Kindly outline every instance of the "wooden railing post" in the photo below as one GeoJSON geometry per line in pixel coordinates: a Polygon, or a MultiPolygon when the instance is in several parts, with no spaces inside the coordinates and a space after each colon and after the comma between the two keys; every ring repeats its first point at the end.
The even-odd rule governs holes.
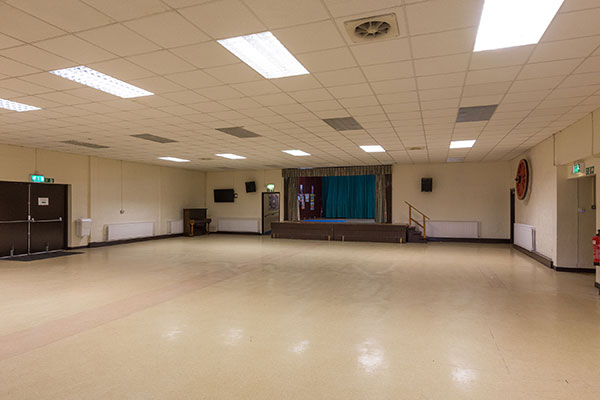
{"type": "Polygon", "coordinates": [[[426,218],[423,214],[423,230],[424,238],[427,238],[426,231],[426,218]]]}
{"type": "Polygon", "coordinates": [[[411,227],[412,219],[412,206],[409,205],[409,228],[411,227]]]}

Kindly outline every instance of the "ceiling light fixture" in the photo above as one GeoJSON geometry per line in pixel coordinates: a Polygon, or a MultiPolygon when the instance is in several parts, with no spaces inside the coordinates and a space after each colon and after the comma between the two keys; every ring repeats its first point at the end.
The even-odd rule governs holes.
{"type": "Polygon", "coordinates": [[[474,49],[475,52],[519,46],[538,43],[544,33],[561,6],[564,0],[485,0],[474,49]]]}
{"type": "Polygon", "coordinates": [[[13,111],[20,112],[39,110],[42,109],[37,107],[24,104],[3,99],[0,99],[0,108],[1,108],[13,111]]]}
{"type": "Polygon", "coordinates": [[[170,161],[180,163],[190,162],[190,160],[178,158],[176,157],[159,157],[160,160],[170,161]]]}
{"type": "Polygon", "coordinates": [[[94,70],[85,66],[78,66],[69,68],[51,71],[50,73],[67,79],[122,98],[133,98],[153,95],[155,94],[94,70]]]}
{"type": "Polygon", "coordinates": [[[451,141],[450,145],[450,149],[455,149],[472,148],[477,140],[461,140],[459,141],[451,141]]]}
{"type": "Polygon", "coordinates": [[[283,45],[270,31],[260,33],[218,40],[220,44],[267,79],[287,77],[307,74],[309,73],[306,69],[283,45]]]}
{"type": "Polygon", "coordinates": [[[246,159],[246,157],[241,156],[229,153],[225,153],[221,154],[214,154],[217,156],[225,158],[234,160],[241,159],[246,159]]]}
{"type": "Polygon", "coordinates": [[[282,150],[282,152],[289,154],[293,156],[309,156],[312,155],[308,153],[301,150],[282,150]]]}
{"type": "Polygon", "coordinates": [[[379,152],[385,152],[385,150],[382,146],[378,145],[368,145],[364,146],[360,146],[360,148],[364,151],[368,153],[379,152]]]}

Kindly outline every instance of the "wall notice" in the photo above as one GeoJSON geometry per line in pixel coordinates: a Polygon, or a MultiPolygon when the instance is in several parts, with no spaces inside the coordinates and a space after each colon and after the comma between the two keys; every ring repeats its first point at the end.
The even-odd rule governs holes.
{"type": "Polygon", "coordinates": [[[49,198],[45,197],[39,197],[38,200],[38,206],[48,206],[49,204],[49,198]]]}

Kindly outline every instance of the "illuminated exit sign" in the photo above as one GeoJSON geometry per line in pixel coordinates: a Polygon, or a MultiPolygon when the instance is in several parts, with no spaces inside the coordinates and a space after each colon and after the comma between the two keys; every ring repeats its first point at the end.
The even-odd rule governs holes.
{"type": "Polygon", "coordinates": [[[583,173],[584,169],[584,164],[582,163],[574,163],[573,168],[573,174],[578,174],[583,173]]]}
{"type": "Polygon", "coordinates": [[[44,183],[45,181],[45,176],[43,175],[36,175],[32,174],[31,176],[30,174],[30,181],[33,182],[40,183],[44,183]]]}

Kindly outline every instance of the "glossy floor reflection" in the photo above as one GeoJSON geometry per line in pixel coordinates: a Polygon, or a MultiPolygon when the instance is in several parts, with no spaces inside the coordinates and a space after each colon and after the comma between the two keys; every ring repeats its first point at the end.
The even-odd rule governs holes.
{"type": "Polygon", "coordinates": [[[212,235],[208,237],[170,239],[86,250],[84,254],[29,263],[0,261],[0,399],[500,399],[600,399],[600,301],[592,274],[557,273],[504,245],[440,243],[403,245],[281,240],[241,235],[212,235]]]}

